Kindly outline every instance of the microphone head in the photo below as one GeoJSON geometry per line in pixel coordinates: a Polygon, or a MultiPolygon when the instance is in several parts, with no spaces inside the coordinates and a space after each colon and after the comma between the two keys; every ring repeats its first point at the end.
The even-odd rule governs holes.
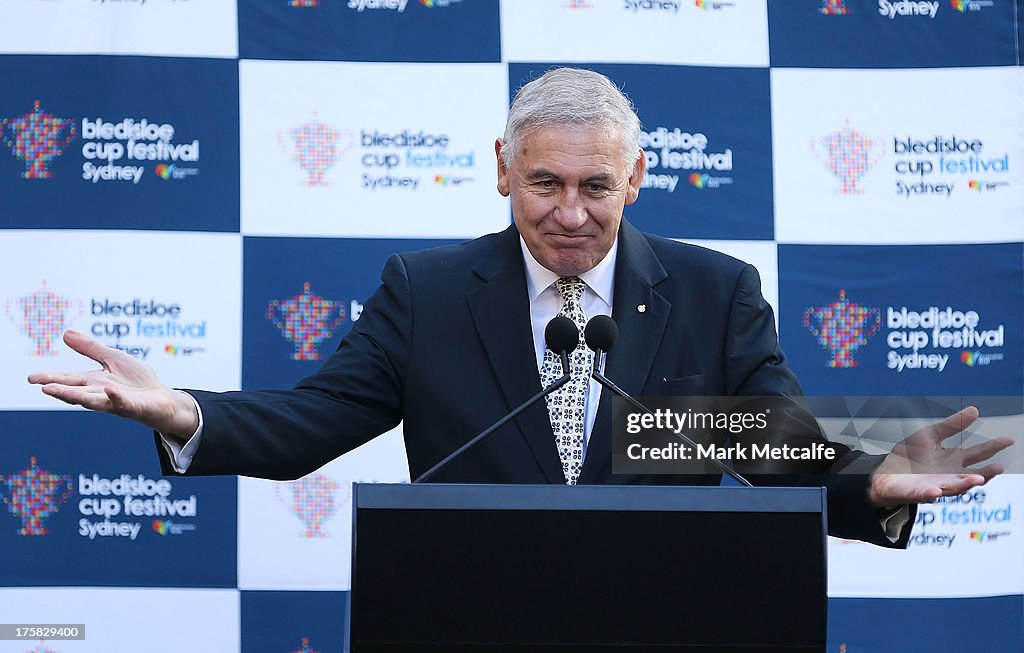
{"type": "Polygon", "coordinates": [[[596,351],[598,350],[607,352],[615,345],[618,335],[618,328],[616,323],[610,316],[602,315],[595,315],[587,324],[585,328],[585,341],[590,348],[596,351]]]}
{"type": "Polygon", "coordinates": [[[570,319],[564,316],[557,316],[549,321],[545,329],[545,341],[548,348],[557,354],[564,352],[571,352],[575,350],[579,342],[579,331],[575,323],[570,319]]]}

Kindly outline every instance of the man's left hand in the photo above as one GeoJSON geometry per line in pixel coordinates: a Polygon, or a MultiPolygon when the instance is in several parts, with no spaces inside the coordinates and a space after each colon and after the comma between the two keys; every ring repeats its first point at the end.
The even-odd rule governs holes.
{"type": "Polygon", "coordinates": [[[897,445],[872,475],[869,493],[870,503],[877,508],[886,508],[909,503],[930,503],[943,496],[959,495],[974,487],[984,484],[1003,471],[1002,465],[994,464],[975,467],[1015,443],[1011,437],[1001,437],[965,448],[942,448],[942,442],[966,429],[979,418],[978,408],[970,406],[933,425],[918,430],[897,445]]]}

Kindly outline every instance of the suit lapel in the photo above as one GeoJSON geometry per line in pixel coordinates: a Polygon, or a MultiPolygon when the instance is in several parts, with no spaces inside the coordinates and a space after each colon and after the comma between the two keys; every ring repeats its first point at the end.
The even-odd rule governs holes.
{"type": "MultiPolygon", "coordinates": [[[[642,234],[623,220],[619,235],[620,243],[615,275],[615,284],[612,315],[619,328],[619,341],[608,354],[605,367],[605,375],[627,393],[635,396],[642,392],[664,334],[672,304],[653,288],[668,275],[642,234]]],[[[603,390],[579,483],[595,483],[611,474],[611,402],[613,395],[608,389],[603,390]]]]}
{"type": "MultiPolygon", "coordinates": [[[[510,411],[541,389],[540,378],[535,362],[528,294],[517,230],[511,226],[499,238],[492,254],[481,261],[473,270],[483,283],[467,294],[467,304],[485,351],[510,411]]],[[[565,482],[544,401],[540,401],[518,417],[515,422],[549,483],[565,482]]]]}

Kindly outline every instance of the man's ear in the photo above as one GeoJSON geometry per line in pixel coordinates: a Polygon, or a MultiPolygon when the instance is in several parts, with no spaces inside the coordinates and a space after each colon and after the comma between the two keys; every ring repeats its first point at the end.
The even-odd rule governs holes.
{"type": "Polygon", "coordinates": [[[495,140],[495,151],[497,162],[497,190],[503,197],[508,197],[510,193],[508,170],[501,153],[504,146],[504,142],[501,138],[495,140]]]}
{"type": "Polygon", "coordinates": [[[629,178],[625,202],[626,205],[631,204],[637,200],[640,190],[640,185],[644,178],[646,171],[646,157],[644,151],[640,148],[639,156],[634,165],[632,173],[629,178]]]}

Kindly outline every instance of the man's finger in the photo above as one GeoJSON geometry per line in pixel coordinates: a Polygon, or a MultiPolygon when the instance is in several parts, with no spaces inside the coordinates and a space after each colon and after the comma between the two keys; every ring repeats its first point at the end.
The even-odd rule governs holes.
{"type": "Polygon", "coordinates": [[[994,477],[1003,473],[1005,468],[1002,465],[994,463],[981,468],[974,468],[966,470],[968,472],[975,475],[979,475],[985,478],[986,483],[994,477]]]}
{"type": "Polygon", "coordinates": [[[42,386],[43,393],[73,405],[79,405],[94,411],[108,412],[110,408],[110,403],[103,391],[97,392],[90,389],[53,384],[42,386]]]}
{"type": "Polygon", "coordinates": [[[66,330],[63,335],[63,341],[73,350],[99,363],[105,368],[107,367],[107,361],[115,351],[90,337],[77,331],[71,330],[66,330]]]}
{"type": "Polygon", "coordinates": [[[134,418],[136,415],[129,414],[127,410],[128,403],[123,393],[116,387],[108,386],[103,389],[113,411],[120,415],[134,418]]]}
{"type": "Polygon", "coordinates": [[[930,430],[933,435],[936,442],[939,443],[965,430],[979,418],[979,410],[973,406],[969,406],[934,424],[930,430]]]}
{"type": "Polygon", "coordinates": [[[91,381],[87,378],[88,372],[64,372],[42,371],[30,374],[28,378],[29,383],[44,385],[47,384],[59,384],[69,386],[80,386],[87,385],[91,381]]]}
{"type": "Polygon", "coordinates": [[[1014,439],[1007,437],[1001,437],[974,445],[963,450],[963,465],[966,467],[971,466],[988,459],[1014,444],[1014,439]]]}
{"type": "Polygon", "coordinates": [[[949,475],[939,486],[944,496],[953,496],[961,494],[974,487],[982,485],[988,480],[982,475],[978,474],[959,474],[957,475],[949,475]]]}

